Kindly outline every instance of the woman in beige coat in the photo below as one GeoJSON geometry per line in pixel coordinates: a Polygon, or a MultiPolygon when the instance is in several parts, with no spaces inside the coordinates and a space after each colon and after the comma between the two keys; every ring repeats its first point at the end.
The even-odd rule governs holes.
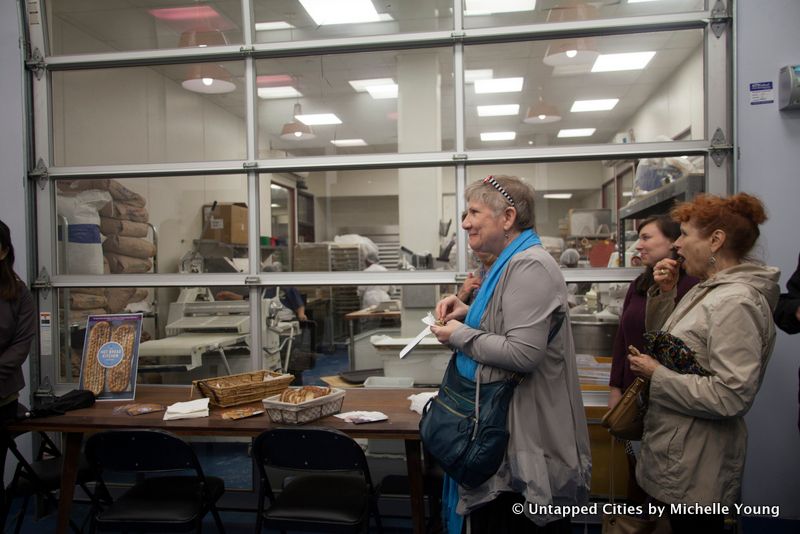
{"type": "Polygon", "coordinates": [[[746,259],[759,235],[758,226],[766,220],[765,208],[756,197],[742,193],[727,198],[702,195],[675,208],[671,215],[681,223],[681,234],[675,245],[687,273],[702,280],[675,305],[675,283],[680,262],[670,259],[661,260],[654,268],[657,286],[650,289],[647,310],[647,329],[666,331],[679,338],[694,351],[697,363],[711,375],[679,374],[664,367],[648,355],[629,355],[631,369],[638,375],[650,378],[649,405],[645,419],[641,453],[636,473],[639,484],[651,496],[668,505],[673,532],[723,532],[725,514],[733,513],[740,496],[741,481],[746,453],[747,431],[743,417],[752,405],[774,344],[775,334],[772,312],[779,296],[778,269],[757,264],[746,259]]]}

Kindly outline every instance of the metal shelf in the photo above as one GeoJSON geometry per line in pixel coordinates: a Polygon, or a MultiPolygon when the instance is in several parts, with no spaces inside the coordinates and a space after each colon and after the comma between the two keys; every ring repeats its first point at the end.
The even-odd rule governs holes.
{"type": "Polygon", "coordinates": [[[701,174],[692,174],[666,185],[633,202],[619,209],[619,231],[618,248],[621,266],[625,267],[625,252],[626,248],[624,224],[621,222],[627,219],[642,219],[659,214],[667,213],[676,202],[687,201],[705,190],[705,176],[701,174]]]}
{"type": "Polygon", "coordinates": [[[688,200],[705,189],[705,175],[689,175],[664,186],[629,204],[619,209],[619,219],[641,219],[657,214],[666,213],[675,202],[688,200]]]}

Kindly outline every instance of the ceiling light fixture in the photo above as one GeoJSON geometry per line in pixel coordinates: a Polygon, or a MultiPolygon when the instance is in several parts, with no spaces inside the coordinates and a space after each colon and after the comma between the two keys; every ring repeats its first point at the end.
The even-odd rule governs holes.
{"type": "Polygon", "coordinates": [[[612,99],[582,100],[578,100],[574,102],[570,111],[575,112],[607,111],[613,109],[619,101],[619,99],[616,98],[612,99]]]}
{"type": "Polygon", "coordinates": [[[299,0],[305,10],[318,26],[327,25],[364,23],[388,21],[395,20],[388,14],[378,14],[371,0],[338,0],[334,2],[330,0],[299,0]]]}
{"type": "Polygon", "coordinates": [[[635,70],[639,70],[644,69],[657,52],[653,51],[647,51],[645,52],[619,53],[615,54],[603,54],[598,56],[590,72],[605,72],[635,70]]]}
{"type": "Polygon", "coordinates": [[[576,129],[563,129],[558,132],[557,137],[561,138],[578,137],[588,137],[594,134],[596,130],[595,128],[580,128],[576,129]]]}
{"type": "Polygon", "coordinates": [[[481,141],[499,141],[514,140],[516,136],[516,132],[512,131],[508,132],[484,132],[480,133],[481,141]]]}
{"type": "Polygon", "coordinates": [[[554,67],[577,64],[590,63],[596,59],[599,55],[593,38],[586,37],[582,38],[565,39],[551,42],[548,46],[545,56],[543,60],[545,64],[554,67]]]}
{"type": "Polygon", "coordinates": [[[465,9],[464,16],[470,16],[489,15],[491,14],[530,11],[535,10],[536,0],[464,0],[465,9]]]}
{"type": "Polygon", "coordinates": [[[284,21],[274,21],[270,22],[257,22],[255,25],[255,31],[270,31],[288,29],[293,29],[296,27],[284,21]]]}
{"type": "Polygon", "coordinates": [[[477,113],[480,117],[503,116],[517,115],[519,112],[519,104],[511,104],[509,105],[489,105],[477,106],[477,113]]]}
{"type": "Polygon", "coordinates": [[[258,97],[264,99],[300,98],[304,95],[292,86],[279,86],[277,87],[257,87],[257,93],[258,97]]]}
{"type": "Polygon", "coordinates": [[[524,78],[520,77],[514,77],[510,78],[503,78],[491,79],[475,80],[474,85],[476,94],[504,93],[509,92],[521,92],[522,90],[524,78]]]}
{"type": "Polygon", "coordinates": [[[544,101],[541,93],[538,100],[533,106],[529,107],[523,122],[530,124],[545,124],[560,121],[562,117],[557,107],[554,105],[544,101]]]}
{"type": "Polygon", "coordinates": [[[296,113],[294,118],[299,121],[308,126],[319,125],[327,125],[342,124],[342,122],[334,113],[308,114],[304,114],[296,113]]]}
{"type": "Polygon", "coordinates": [[[235,90],[236,86],[232,81],[230,73],[223,67],[215,63],[191,64],[187,71],[185,78],[181,84],[183,88],[194,92],[208,94],[219,94],[231,92],[235,90]]]}
{"type": "Polygon", "coordinates": [[[283,125],[280,137],[285,140],[308,140],[313,139],[316,137],[311,127],[298,121],[296,117],[302,114],[301,104],[295,103],[293,110],[293,120],[283,125]]]}
{"type": "Polygon", "coordinates": [[[359,138],[360,139],[337,139],[331,140],[331,143],[338,147],[348,147],[367,146],[367,144],[364,140],[359,138]]]}
{"type": "MultiPolygon", "coordinates": [[[[183,88],[195,92],[207,94],[220,94],[234,91],[237,87],[232,81],[230,73],[221,65],[214,63],[199,63],[189,65],[184,78],[181,84],[183,88]]],[[[223,46],[228,44],[224,35],[221,31],[213,29],[196,29],[183,32],[180,37],[179,47],[192,47],[205,48],[209,46],[223,46]]]]}
{"type": "Polygon", "coordinates": [[[545,193],[544,195],[543,193],[543,198],[548,199],[563,199],[561,200],[571,199],[573,195],[572,193],[545,193]]]}

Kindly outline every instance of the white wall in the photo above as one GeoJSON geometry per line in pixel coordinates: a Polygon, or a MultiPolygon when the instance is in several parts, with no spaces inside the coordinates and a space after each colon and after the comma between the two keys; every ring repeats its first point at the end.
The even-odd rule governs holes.
{"type": "Polygon", "coordinates": [[[658,141],[659,135],[671,138],[691,127],[691,135],[689,139],[702,139],[704,135],[703,48],[702,43],[687,59],[674,74],[669,77],[661,88],[653,94],[639,110],[635,113],[621,133],[626,133],[632,127],[636,142],[649,142],[658,141]]]}
{"type": "MultiPolygon", "coordinates": [[[[29,236],[31,232],[27,225],[25,200],[27,187],[24,138],[23,99],[23,66],[22,53],[19,46],[19,20],[17,2],[0,2],[0,73],[0,101],[4,103],[3,119],[0,123],[0,210],[0,218],[11,229],[11,238],[15,248],[15,272],[27,282],[30,282],[28,275],[29,263],[29,236]]],[[[20,401],[29,405],[30,387],[26,386],[20,393],[20,401]]],[[[15,462],[7,458],[4,475],[8,482],[15,462]]],[[[29,451],[31,440],[27,437],[19,442],[21,450],[29,451]]],[[[23,368],[26,384],[30,384],[29,364],[24,364],[23,368]]]]}
{"type": "MultiPolygon", "coordinates": [[[[800,196],[800,111],[780,112],[776,104],[750,105],[748,89],[751,82],[772,81],[777,89],[779,67],[800,63],[800,3],[796,0],[738,0],[737,91],[739,160],[738,165],[738,190],[758,194],[767,206],[770,218],[763,228],[762,243],[767,263],[782,268],[781,287],[785,292],[785,283],[796,267],[800,245],[797,235],[800,218],[797,207],[800,196]]],[[[780,505],[782,517],[800,518],[800,433],[797,428],[798,406],[798,350],[800,335],[791,336],[779,331],[777,342],[760,392],[747,418],[750,434],[743,493],[744,503],[780,505]]]]}

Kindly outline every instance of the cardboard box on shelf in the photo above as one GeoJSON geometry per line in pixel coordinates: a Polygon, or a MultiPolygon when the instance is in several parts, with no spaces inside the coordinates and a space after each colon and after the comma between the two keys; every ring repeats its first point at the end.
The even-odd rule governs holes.
{"type": "Polygon", "coordinates": [[[211,205],[204,205],[202,209],[203,216],[202,220],[203,226],[202,239],[211,239],[227,243],[247,245],[248,239],[248,209],[246,203],[217,203],[213,213],[211,213],[211,205]]]}

